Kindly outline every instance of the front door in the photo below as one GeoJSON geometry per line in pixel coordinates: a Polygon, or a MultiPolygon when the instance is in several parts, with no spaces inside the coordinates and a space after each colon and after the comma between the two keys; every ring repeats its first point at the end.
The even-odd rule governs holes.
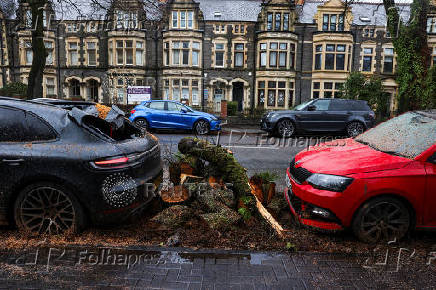
{"type": "Polygon", "coordinates": [[[237,82],[233,83],[233,101],[237,102],[238,104],[238,111],[241,112],[242,112],[243,108],[244,90],[244,84],[241,82],[237,82]]]}
{"type": "Polygon", "coordinates": [[[300,125],[300,128],[306,131],[314,132],[319,131],[324,131],[328,130],[328,126],[326,125],[326,121],[328,118],[328,111],[330,103],[330,99],[319,99],[306,108],[306,111],[301,111],[296,114],[296,118],[300,125]],[[314,106],[314,110],[310,111],[307,109],[311,106],[314,106]]]}
{"type": "Polygon", "coordinates": [[[223,96],[223,89],[217,88],[214,91],[214,109],[215,113],[221,113],[221,103],[223,96]]]}

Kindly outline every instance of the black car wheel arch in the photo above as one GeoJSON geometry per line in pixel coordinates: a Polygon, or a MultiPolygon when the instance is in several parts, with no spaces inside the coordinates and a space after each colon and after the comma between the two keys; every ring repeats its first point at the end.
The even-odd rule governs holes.
{"type": "Polygon", "coordinates": [[[66,185],[52,182],[39,182],[27,186],[20,191],[14,203],[13,209],[15,224],[21,231],[36,234],[61,234],[67,232],[78,233],[84,228],[86,221],[85,210],[73,193],[73,189],[66,185]]]}

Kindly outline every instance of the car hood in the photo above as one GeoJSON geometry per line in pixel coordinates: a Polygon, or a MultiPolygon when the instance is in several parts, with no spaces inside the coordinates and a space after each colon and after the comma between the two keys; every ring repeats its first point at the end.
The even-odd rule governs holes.
{"type": "Polygon", "coordinates": [[[314,173],[321,173],[337,175],[348,175],[352,174],[396,169],[401,168],[413,161],[407,158],[392,155],[375,150],[363,144],[357,142],[352,139],[345,139],[326,143],[316,146],[310,147],[308,151],[304,151],[298,154],[296,158],[298,165],[314,173]]]}
{"type": "Polygon", "coordinates": [[[206,118],[211,118],[211,119],[215,118],[219,118],[218,117],[211,114],[199,111],[194,111],[189,114],[192,114],[198,116],[202,116],[206,118]]]}

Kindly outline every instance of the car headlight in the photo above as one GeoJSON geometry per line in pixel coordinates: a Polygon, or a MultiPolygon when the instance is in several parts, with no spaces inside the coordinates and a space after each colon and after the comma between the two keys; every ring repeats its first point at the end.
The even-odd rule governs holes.
{"type": "Polygon", "coordinates": [[[354,179],[352,178],[340,176],[323,174],[312,174],[307,180],[307,182],[315,188],[318,189],[331,191],[336,192],[342,192],[352,183],[354,179]]]}

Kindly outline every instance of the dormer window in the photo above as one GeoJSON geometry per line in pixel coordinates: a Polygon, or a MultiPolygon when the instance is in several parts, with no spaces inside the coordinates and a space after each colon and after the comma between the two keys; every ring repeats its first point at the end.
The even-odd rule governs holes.
{"type": "Polygon", "coordinates": [[[372,20],[370,18],[362,16],[360,16],[359,19],[363,22],[369,22],[372,20]]]}
{"type": "Polygon", "coordinates": [[[322,30],[325,31],[343,31],[344,29],[344,16],[341,14],[323,14],[323,23],[322,30]]]}
{"type": "Polygon", "coordinates": [[[289,13],[285,13],[277,12],[276,13],[270,12],[271,13],[267,13],[267,30],[270,31],[285,31],[289,30],[289,13]]]}
{"type": "Polygon", "coordinates": [[[172,14],[172,19],[171,21],[173,30],[174,29],[193,29],[194,25],[194,18],[193,20],[194,15],[193,11],[180,10],[178,11],[173,11],[172,14]]]}

